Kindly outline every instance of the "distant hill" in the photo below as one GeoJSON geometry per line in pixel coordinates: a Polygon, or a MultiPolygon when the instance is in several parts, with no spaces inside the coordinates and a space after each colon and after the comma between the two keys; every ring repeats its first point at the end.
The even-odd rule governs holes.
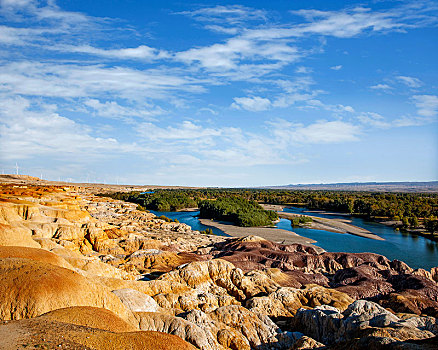
{"type": "Polygon", "coordinates": [[[298,184],[294,185],[292,184],[281,186],[270,186],[265,188],[280,189],[303,190],[328,190],[351,191],[365,191],[388,192],[438,192],[438,181],[432,181],[428,182],[366,182],[342,183],[320,184],[298,184]]]}

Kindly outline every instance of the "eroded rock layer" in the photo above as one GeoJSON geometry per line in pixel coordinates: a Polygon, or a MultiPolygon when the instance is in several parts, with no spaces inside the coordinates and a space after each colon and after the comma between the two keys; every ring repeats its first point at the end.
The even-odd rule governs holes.
{"type": "Polygon", "coordinates": [[[400,261],[391,261],[377,254],[319,253],[311,246],[278,244],[253,236],[236,239],[201,234],[184,224],[162,220],[150,213],[137,210],[136,205],[94,196],[90,188],[27,185],[22,183],[1,185],[0,209],[0,338],[4,349],[36,348],[95,349],[257,349],[380,349],[431,349],[436,346],[438,306],[437,268],[431,271],[415,270],[400,261]]]}

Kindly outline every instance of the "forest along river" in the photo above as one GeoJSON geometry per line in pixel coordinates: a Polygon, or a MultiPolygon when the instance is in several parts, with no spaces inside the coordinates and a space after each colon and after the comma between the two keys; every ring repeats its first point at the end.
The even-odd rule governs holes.
{"type": "MultiPolygon", "coordinates": [[[[380,236],[386,240],[382,241],[376,240],[361,237],[350,234],[344,234],[331,232],[322,230],[318,230],[296,227],[292,228],[290,220],[282,219],[276,225],[277,228],[292,231],[302,236],[313,239],[318,242],[313,244],[318,246],[329,252],[370,252],[380,254],[385,256],[391,260],[396,259],[404,261],[413,268],[420,268],[429,269],[438,265],[438,243],[430,240],[421,236],[395,231],[392,227],[359,218],[342,215],[332,215],[308,212],[307,208],[284,208],[284,212],[336,219],[346,219],[351,220],[351,224],[366,229],[375,234],[380,236]]],[[[198,219],[199,211],[183,212],[162,212],[150,211],[158,216],[163,215],[169,218],[176,219],[180,222],[188,224],[194,230],[202,231],[210,227],[216,235],[227,236],[222,230],[201,224],[198,219]]]]}

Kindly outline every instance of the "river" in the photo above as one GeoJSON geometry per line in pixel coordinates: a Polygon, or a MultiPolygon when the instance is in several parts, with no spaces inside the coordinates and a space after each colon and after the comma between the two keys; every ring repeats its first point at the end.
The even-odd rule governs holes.
{"type": "MultiPolygon", "coordinates": [[[[318,242],[314,244],[330,252],[370,252],[383,255],[392,260],[396,259],[404,261],[411,267],[429,269],[438,265],[438,243],[423,237],[394,230],[392,227],[359,218],[342,215],[330,215],[319,213],[309,213],[306,208],[297,208],[293,207],[284,209],[285,212],[300,213],[308,215],[329,218],[350,219],[352,224],[363,228],[385,239],[384,241],[378,241],[348,234],[335,233],[327,231],[302,228],[292,228],[289,220],[285,219],[281,219],[276,225],[278,228],[295,232],[299,235],[313,239],[318,242]]],[[[223,236],[229,236],[221,230],[201,224],[197,217],[200,211],[184,212],[160,212],[150,211],[158,216],[164,215],[172,219],[176,219],[180,222],[188,224],[192,229],[201,231],[207,228],[211,228],[215,234],[223,236]]]]}
{"type": "Polygon", "coordinates": [[[220,236],[230,236],[226,234],[221,230],[217,228],[209,226],[204,225],[200,223],[198,219],[199,211],[189,211],[167,212],[161,212],[150,210],[148,210],[152,213],[158,216],[163,215],[171,219],[176,219],[180,222],[191,226],[192,230],[203,231],[208,228],[212,229],[213,233],[220,236]]]}

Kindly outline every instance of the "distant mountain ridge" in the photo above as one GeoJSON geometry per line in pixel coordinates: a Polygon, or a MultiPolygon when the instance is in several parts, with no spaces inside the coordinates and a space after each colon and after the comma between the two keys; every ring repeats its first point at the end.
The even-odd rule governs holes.
{"type": "Polygon", "coordinates": [[[388,192],[438,192],[438,181],[430,181],[426,182],[363,182],[341,183],[315,184],[290,184],[282,186],[270,186],[265,188],[280,189],[314,190],[328,190],[351,191],[365,191],[388,192]]]}

